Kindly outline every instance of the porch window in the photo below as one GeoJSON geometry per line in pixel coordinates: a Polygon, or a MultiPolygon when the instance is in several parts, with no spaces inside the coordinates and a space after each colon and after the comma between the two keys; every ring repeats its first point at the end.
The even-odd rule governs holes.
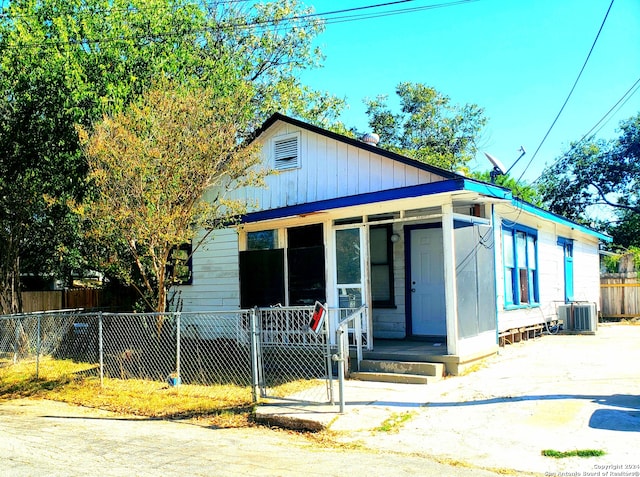
{"type": "Polygon", "coordinates": [[[278,304],[285,305],[311,305],[317,300],[322,302],[326,300],[324,241],[322,224],[306,226],[286,229],[287,248],[278,248],[278,230],[269,230],[247,233],[247,251],[240,251],[240,299],[242,309],[257,306],[264,307],[278,304]]]}
{"type": "Polygon", "coordinates": [[[306,226],[287,229],[288,243],[287,257],[288,264],[289,305],[311,305],[318,301],[324,302],[326,298],[325,263],[323,228],[322,224],[306,226]]]}
{"type": "Polygon", "coordinates": [[[537,260],[537,234],[535,230],[521,226],[516,225],[509,227],[503,227],[503,255],[505,290],[505,306],[523,306],[539,303],[537,260]]]}
{"type": "Polygon", "coordinates": [[[243,251],[239,253],[240,276],[240,299],[242,308],[251,308],[255,306],[264,307],[279,304],[285,305],[284,270],[284,249],[265,249],[243,251]]]}
{"type": "Polygon", "coordinates": [[[393,249],[391,241],[392,229],[391,225],[383,225],[370,227],[370,250],[371,272],[371,289],[373,306],[379,308],[394,307],[393,279],[393,249]]]}
{"type": "Polygon", "coordinates": [[[269,250],[277,248],[277,230],[263,230],[265,231],[249,232],[247,234],[247,250],[269,250]]]}

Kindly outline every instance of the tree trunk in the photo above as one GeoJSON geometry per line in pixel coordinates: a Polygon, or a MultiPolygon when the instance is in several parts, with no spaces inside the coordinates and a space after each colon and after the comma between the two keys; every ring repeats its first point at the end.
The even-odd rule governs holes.
{"type": "Polygon", "coordinates": [[[13,314],[22,312],[22,297],[20,283],[20,271],[18,249],[14,246],[14,242],[10,236],[5,242],[5,247],[0,252],[0,314],[13,314]]]}

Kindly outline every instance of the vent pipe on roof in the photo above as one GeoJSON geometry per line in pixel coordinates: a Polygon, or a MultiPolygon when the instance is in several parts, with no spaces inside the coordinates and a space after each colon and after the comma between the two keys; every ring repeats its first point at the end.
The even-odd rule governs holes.
{"type": "Polygon", "coordinates": [[[377,146],[378,142],[379,143],[380,139],[379,135],[375,133],[366,133],[361,137],[361,141],[372,146],[377,146]]]}

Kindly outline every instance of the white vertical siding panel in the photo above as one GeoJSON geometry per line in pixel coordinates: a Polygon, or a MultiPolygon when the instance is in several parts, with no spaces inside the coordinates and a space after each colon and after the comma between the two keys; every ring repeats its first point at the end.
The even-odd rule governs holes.
{"type": "Polygon", "coordinates": [[[418,169],[417,169],[411,167],[405,166],[406,171],[405,176],[405,185],[408,186],[417,185],[419,182],[419,176],[418,169]]]}
{"type": "Polygon", "coordinates": [[[433,178],[431,173],[427,171],[420,170],[418,173],[418,183],[423,184],[429,183],[433,182],[433,178]]]}
{"type": "Polygon", "coordinates": [[[337,143],[336,157],[337,159],[337,197],[345,196],[348,195],[348,173],[349,169],[348,158],[348,146],[345,144],[337,143]]]}
{"type": "Polygon", "coordinates": [[[327,188],[329,171],[327,169],[327,151],[326,138],[317,134],[314,139],[315,145],[315,165],[314,170],[315,178],[314,182],[315,190],[315,200],[324,200],[327,196],[327,188]]]}
{"type": "Polygon", "coordinates": [[[370,154],[369,157],[369,186],[371,191],[376,191],[382,189],[383,178],[382,167],[382,160],[381,156],[370,154]]]}
{"type": "Polygon", "coordinates": [[[326,199],[336,197],[338,196],[338,166],[339,162],[338,153],[338,143],[335,141],[324,138],[324,144],[326,159],[325,175],[320,174],[319,177],[326,177],[326,181],[324,185],[325,193],[322,199],[326,199]]]}
{"type": "Polygon", "coordinates": [[[380,157],[381,171],[381,181],[380,186],[382,190],[390,189],[394,187],[395,181],[394,172],[395,162],[385,158],[380,157]]]}
{"type": "MultiPolygon", "coordinates": [[[[311,185],[309,176],[313,177],[313,170],[316,166],[317,162],[315,156],[312,155],[312,148],[310,134],[307,132],[303,131],[300,137],[300,168],[291,171],[296,176],[296,195],[293,203],[298,204],[312,201],[316,198],[310,193],[309,188],[311,185]]],[[[287,204],[292,206],[292,203],[287,204]]]]}
{"type": "Polygon", "coordinates": [[[401,163],[394,161],[392,166],[393,168],[393,183],[391,186],[391,188],[403,187],[405,184],[405,165],[401,163]]]}
{"type": "Polygon", "coordinates": [[[359,150],[353,146],[349,145],[347,148],[347,161],[348,165],[347,176],[347,195],[353,195],[357,194],[358,190],[359,178],[358,179],[359,169],[359,150]]]}
{"type": "Polygon", "coordinates": [[[358,152],[358,182],[357,193],[365,193],[371,191],[370,163],[371,155],[368,151],[360,150],[358,152]]]}

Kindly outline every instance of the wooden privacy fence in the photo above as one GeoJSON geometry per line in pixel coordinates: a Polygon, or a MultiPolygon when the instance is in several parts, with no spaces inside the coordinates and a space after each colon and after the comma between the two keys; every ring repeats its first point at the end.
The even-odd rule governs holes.
{"type": "Polygon", "coordinates": [[[101,306],[101,290],[97,289],[71,289],[67,290],[39,291],[22,292],[23,312],[27,313],[31,312],[81,308],[86,309],[96,308],[101,306]]]}
{"type": "Polygon", "coordinates": [[[640,283],[638,279],[638,272],[625,272],[621,273],[609,273],[601,275],[601,316],[607,318],[629,318],[640,317],[640,283]]]}

